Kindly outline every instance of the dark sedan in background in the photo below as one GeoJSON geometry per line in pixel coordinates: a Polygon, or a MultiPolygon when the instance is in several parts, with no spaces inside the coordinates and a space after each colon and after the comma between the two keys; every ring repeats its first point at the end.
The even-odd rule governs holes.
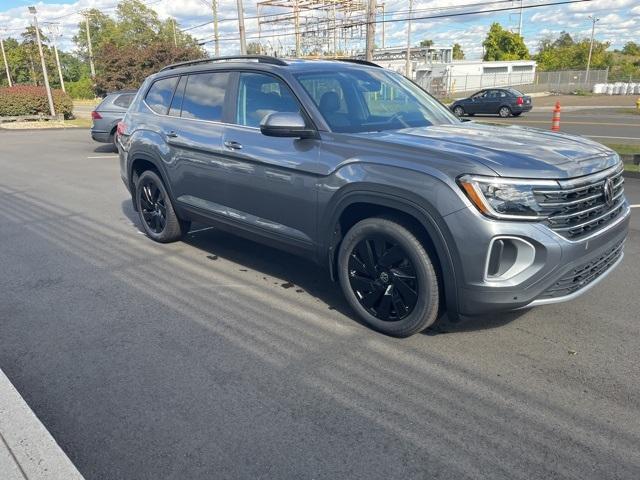
{"type": "Polygon", "coordinates": [[[93,124],[91,130],[92,139],[98,142],[105,143],[113,143],[115,148],[115,135],[118,123],[123,117],[136,94],[136,90],[123,90],[107,94],[101,103],[91,113],[93,124]]]}
{"type": "Polygon", "coordinates": [[[511,116],[518,116],[532,109],[532,102],[531,97],[524,94],[513,88],[492,88],[488,89],[484,89],[467,98],[455,101],[449,108],[459,117],[466,115],[472,116],[476,114],[496,114],[504,118],[511,116]]]}

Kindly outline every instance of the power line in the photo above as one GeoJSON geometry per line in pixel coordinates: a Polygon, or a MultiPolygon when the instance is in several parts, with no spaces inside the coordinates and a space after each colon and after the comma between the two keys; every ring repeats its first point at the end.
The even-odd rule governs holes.
{"type": "MultiPolygon", "coordinates": [[[[512,6],[499,8],[470,11],[449,13],[423,16],[413,16],[410,18],[394,18],[381,20],[377,20],[373,23],[380,24],[393,23],[420,20],[426,20],[464,16],[492,13],[514,10],[519,10],[521,6],[512,6]]],[[[564,0],[560,1],[522,6],[523,9],[529,9],[578,3],[590,2],[592,0],[564,0]]],[[[361,25],[360,23],[353,23],[334,27],[328,26],[323,30],[330,31],[336,29],[340,29],[354,27],[361,25]]],[[[265,34],[261,32],[261,37],[281,37],[290,36],[291,32],[284,33],[265,34]]],[[[208,36],[198,40],[201,45],[209,43],[212,41],[208,36]]],[[[239,40],[239,37],[221,37],[220,40],[225,41],[239,40]]],[[[256,39],[261,38],[258,36],[245,37],[248,39],[256,39]]]]}

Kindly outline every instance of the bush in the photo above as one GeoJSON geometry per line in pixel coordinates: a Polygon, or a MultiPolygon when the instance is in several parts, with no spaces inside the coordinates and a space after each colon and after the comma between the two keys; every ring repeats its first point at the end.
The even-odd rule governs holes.
{"type": "Polygon", "coordinates": [[[95,98],[95,95],[93,87],[93,81],[89,78],[83,78],[79,80],[74,82],[68,82],[65,84],[67,92],[73,99],[91,99],[95,98]]]}
{"type": "MultiPolygon", "coordinates": [[[[0,116],[46,115],[50,114],[45,87],[27,86],[20,85],[8,88],[0,88],[0,116]]],[[[60,90],[53,90],[52,92],[56,114],[63,115],[65,119],[72,118],[73,108],[73,103],[70,97],[60,90]]]]}

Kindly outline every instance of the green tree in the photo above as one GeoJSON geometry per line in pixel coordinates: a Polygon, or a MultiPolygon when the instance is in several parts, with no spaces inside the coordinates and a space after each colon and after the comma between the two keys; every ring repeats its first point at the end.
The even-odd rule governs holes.
{"type": "Polygon", "coordinates": [[[425,39],[420,42],[419,46],[422,47],[426,48],[430,48],[434,45],[434,41],[430,39],[425,39]]]}
{"type": "Polygon", "coordinates": [[[251,42],[247,44],[247,53],[250,54],[261,54],[262,52],[262,48],[259,42],[251,42]]]}
{"type": "MultiPolygon", "coordinates": [[[[535,57],[539,70],[585,69],[587,65],[590,45],[590,39],[584,39],[575,42],[567,32],[562,32],[557,39],[549,38],[544,39],[540,42],[537,55],[535,57]]],[[[608,42],[602,42],[594,40],[591,62],[591,67],[595,69],[600,69],[609,67],[613,65],[613,54],[607,51],[610,45],[608,42]]]]}
{"type": "Polygon", "coordinates": [[[628,41],[624,46],[622,50],[622,53],[626,55],[640,56],[640,45],[632,41],[628,41]]]}
{"type": "MultiPolygon", "coordinates": [[[[89,29],[92,45],[94,52],[104,43],[114,41],[119,38],[116,29],[116,22],[111,18],[97,9],[89,9],[87,12],[88,17],[89,29]]],[[[84,19],[78,23],[78,32],[73,38],[74,43],[76,44],[78,56],[87,64],[89,61],[86,26],[86,22],[84,19]]]]}
{"type": "Polygon", "coordinates": [[[498,23],[493,23],[491,26],[486,38],[483,43],[484,51],[484,60],[489,61],[512,60],[529,59],[530,55],[522,37],[518,34],[506,30],[498,23]]]}
{"type": "Polygon", "coordinates": [[[460,44],[456,43],[453,46],[452,57],[453,55],[453,60],[463,60],[465,59],[465,55],[460,44]]]}

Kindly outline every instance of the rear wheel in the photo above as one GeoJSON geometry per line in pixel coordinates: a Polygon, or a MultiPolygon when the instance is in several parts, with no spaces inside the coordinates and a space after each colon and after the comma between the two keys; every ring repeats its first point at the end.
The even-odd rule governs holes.
{"type": "Polygon", "coordinates": [[[510,108],[506,106],[504,106],[500,108],[498,113],[500,117],[505,118],[509,117],[511,114],[512,113],[510,108]]]}
{"type": "Polygon", "coordinates": [[[149,237],[158,242],[167,243],[179,240],[190,229],[190,222],[179,219],[174,210],[170,199],[161,179],[157,173],[151,170],[147,170],[141,174],[136,183],[135,199],[143,229],[149,237]]]}
{"type": "Polygon", "coordinates": [[[425,329],[437,319],[439,307],[438,278],[431,259],[421,243],[409,229],[392,219],[375,217],[363,220],[354,225],[346,234],[339,249],[338,264],[340,282],[344,294],[351,306],[369,326],[385,334],[400,337],[407,337],[425,329]]]}
{"type": "Polygon", "coordinates": [[[457,106],[453,109],[453,113],[458,117],[460,117],[464,116],[465,112],[463,107],[459,106],[457,106]]]}

